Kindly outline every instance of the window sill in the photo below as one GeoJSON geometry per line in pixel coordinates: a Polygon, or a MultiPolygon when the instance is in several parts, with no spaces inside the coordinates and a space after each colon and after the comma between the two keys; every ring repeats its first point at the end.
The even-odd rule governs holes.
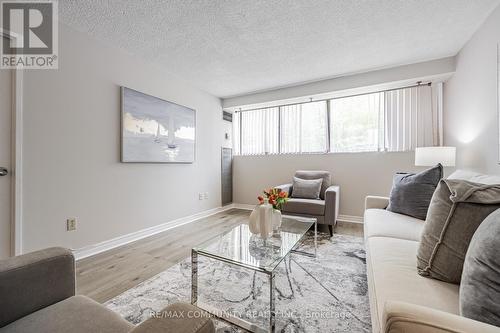
{"type": "Polygon", "coordinates": [[[258,157],[279,156],[284,156],[307,155],[335,155],[350,154],[348,155],[355,154],[392,154],[411,153],[415,150],[407,150],[405,151],[367,151],[345,152],[324,152],[294,153],[290,153],[268,154],[257,154],[233,155],[236,157],[258,157]]]}

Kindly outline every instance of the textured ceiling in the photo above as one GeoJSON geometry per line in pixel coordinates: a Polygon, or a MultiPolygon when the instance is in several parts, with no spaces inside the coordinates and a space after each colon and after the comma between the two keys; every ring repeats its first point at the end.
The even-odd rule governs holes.
{"type": "Polygon", "coordinates": [[[164,66],[169,72],[218,97],[225,97],[379,68],[411,63],[455,55],[497,5],[500,0],[285,0],[175,0],[171,1],[149,0],[61,0],[59,4],[60,20],[78,30],[89,33],[96,38],[116,45],[136,55],[164,66]]]}

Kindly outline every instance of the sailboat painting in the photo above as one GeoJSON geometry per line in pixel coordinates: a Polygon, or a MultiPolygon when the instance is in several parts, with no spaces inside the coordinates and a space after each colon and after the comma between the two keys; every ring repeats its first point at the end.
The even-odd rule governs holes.
{"type": "Polygon", "coordinates": [[[122,115],[122,145],[121,158],[122,162],[151,163],[193,163],[195,158],[195,145],[196,113],[193,109],[157,98],[122,86],[121,91],[122,115]]]}

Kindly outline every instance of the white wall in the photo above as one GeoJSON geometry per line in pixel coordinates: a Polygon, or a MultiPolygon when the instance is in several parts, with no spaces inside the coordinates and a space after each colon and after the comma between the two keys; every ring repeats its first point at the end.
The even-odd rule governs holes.
{"type": "Polygon", "coordinates": [[[78,248],[220,206],[220,148],[223,142],[223,129],[220,100],[188,85],[152,64],[147,64],[128,54],[100,43],[61,24],[60,29],[59,70],[27,71],[25,75],[24,97],[24,205],[23,238],[24,252],[56,245],[78,248]],[[196,109],[197,113],[197,133],[196,162],[192,164],[120,164],[120,89],[122,85],[196,109]],[[78,230],[70,232],[65,231],[66,217],[78,217],[78,230]],[[198,192],[209,192],[209,200],[198,201],[198,192]]]}
{"type": "Polygon", "coordinates": [[[232,148],[232,142],[233,128],[232,123],[227,121],[223,121],[222,128],[222,133],[223,141],[222,146],[226,148],[232,148]],[[226,133],[228,136],[228,138],[225,137],[226,133]]]}
{"type": "Polygon", "coordinates": [[[497,87],[497,45],[500,41],[500,7],[498,7],[459,53],[456,58],[456,74],[446,83],[444,92],[445,102],[444,122],[445,126],[445,144],[457,146],[457,167],[466,168],[488,173],[500,173],[500,167],[498,163],[498,140],[497,87]]]}
{"type": "Polygon", "coordinates": [[[362,153],[330,154],[274,155],[264,156],[236,156],[234,162],[234,184],[235,188],[234,199],[236,203],[254,204],[258,203],[256,197],[265,189],[278,184],[290,183],[296,170],[326,170],[331,172],[333,183],[341,186],[340,215],[362,216],[364,208],[364,199],[366,195],[388,195],[392,185],[392,179],[395,172],[402,171],[418,171],[423,169],[414,166],[414,153],[409,153],[362,153]]]}

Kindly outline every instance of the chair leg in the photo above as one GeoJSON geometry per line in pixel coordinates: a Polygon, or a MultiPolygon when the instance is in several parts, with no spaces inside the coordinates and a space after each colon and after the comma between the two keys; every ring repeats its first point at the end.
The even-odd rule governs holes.
{"type": "Polygon", "coordinates": [[[329,233],[330,233],[330,237],[334,236],[333,235],[333,226],[332,225],[328,225],[329,233]]]}

